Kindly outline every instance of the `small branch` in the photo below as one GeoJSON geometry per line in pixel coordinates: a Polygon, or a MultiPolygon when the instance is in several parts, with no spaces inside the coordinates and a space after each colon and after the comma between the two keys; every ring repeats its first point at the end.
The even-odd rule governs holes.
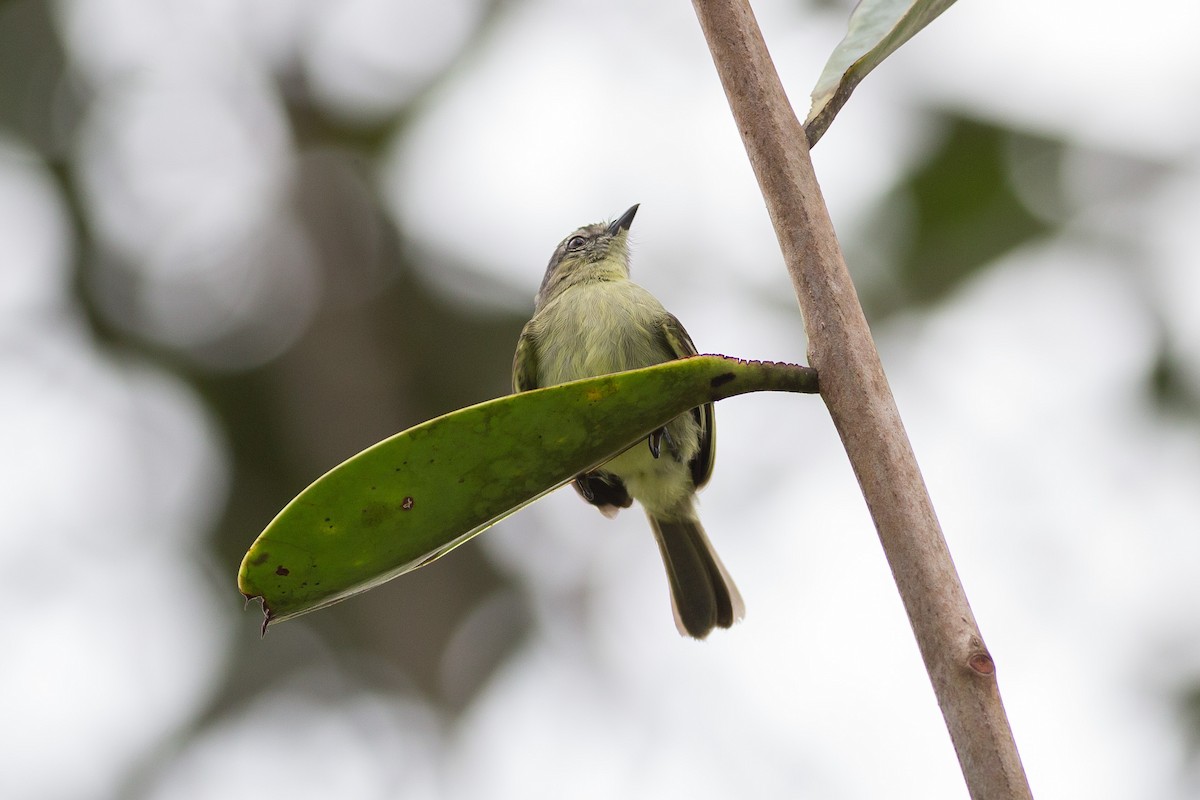
{"type": "Polygon", "coordinates": [[[993,661],[986,650],[951,559],[847,269],[812,167],[805,132],[787,99],[747,0],[692,0],[773,223],[806,324],[810,363],[819,371],[821,391],[860,484],[911,623],[973,799],[1028,798],[1032,797],[999,694],[993,661]]]}

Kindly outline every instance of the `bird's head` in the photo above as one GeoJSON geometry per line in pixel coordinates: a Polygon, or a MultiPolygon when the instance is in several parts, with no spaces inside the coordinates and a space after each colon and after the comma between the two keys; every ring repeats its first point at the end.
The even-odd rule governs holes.
{"type": "Polygon", "coordinates": [[[622,279],[629,276],[628,231],[639,207],[636,203],[617,219],[609,223],[596,223],[577,229],[560,242],[550,260],[537,296],[536,305],[539,309],[560,292],[570,286],[591,281],[622,279]]]}

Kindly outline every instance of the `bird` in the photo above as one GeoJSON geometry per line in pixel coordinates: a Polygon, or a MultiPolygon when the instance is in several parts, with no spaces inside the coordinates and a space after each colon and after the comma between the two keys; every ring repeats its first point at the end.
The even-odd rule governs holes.
{"type": "MultiPolygon", "coordinates": [[[[513,390],[520,392],[596,376],[645,367],[697,354],[696,346],[683,326],[651,293],[630,279],[629,229],[640,205],[636,204],[615,220],[579,227],[560,242],[551,257],[535,299],[534,314],[520,334],[513,364],[513,390]]],[[[675,622],[681,634],[704,640],[715,627],[728,628],[744,616],[744,601],[700,523],[695,506],[695,494],[711,478],[716,448],[713,404],[705,404],[677,417],[602,465],[573,479],[573,486],[584,500],[610,517],[637,500],[647,515],[666,570],[675,622]]]]}

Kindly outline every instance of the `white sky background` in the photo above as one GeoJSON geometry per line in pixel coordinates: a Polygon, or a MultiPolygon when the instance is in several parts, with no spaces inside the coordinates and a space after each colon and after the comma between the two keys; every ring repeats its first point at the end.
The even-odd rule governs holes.
{"type": "MultiPolygon", "coordinates": [[[[972,2],[956,5],[864,82],[816,150],[818,173],[842,237],[870,237],[865,212],[925,146],[921,108],[944,103],[1091,145],[1169,162],[1176,172],[1158,194],[1095,198],[1060,239],[1015,253],[934,312],[876,330],[890,378],[977,618],[998,663],[1002,691],[1036,797],[1191,798],[1170,692],[1200,669],[1200,464],[1195,431],[1151,415],[1139,391],[1153,356],[1155,324],[1140,298],[1160,297],[1193,375],[1200,374],[1200,161],[1200,53],[1192,43],[1200,18],[1195,2],[972,2]],[[1117,225],[1149,255],[1136,272],[1084,234],[1117,225]]],[[[523,574],[538,615],[538,632],[454,727],[443,728],[429,709],[314,674],[311,685],[283,685],[168,756],[149,788],[154,797],[415,797],[677,797],[954,798],[966,794],[953,752],[860,495],[820,402],[759,395],[721,403],[720,465],[701,505],[705,524],[748,601],[746,622],[699,645],[676,637],[655,545],[637,512],[608,523],[564,491],[523,512],[479,540],[507,568],[523,574]]],[[[244,631],[192,550],[224,498],[224,456],[212,422],[188,389],[148,366],[114,362],[93,348],[63,286],[70,252],[60,199],[37,158],[0,142],[0,430],[7,524],[0,539],[5,657],[0,660],[0,797],[113,795],[122,772],[186,720],[219,678],[227,636],[244,631]]],[[[643,204],[634,228],[634,274],[685,322],[702,351],[801,361],[802,329],[765,212],[689,3],[522,3],[385,165],[379,188],[420,238],[461,254],[520,298],[531,298],[553,245],[573,227],[643,204]]],[[[289,213],[276,205],[294,158],[269,71],[295,57],[339,114],[379,116],[456,45],[474,6],[379,0],[234,3],[93,0],[60,3],[62,28],[82,76],[100,92],[78,148],[97,233],[151,275],[141,328],[202,343],[229,336],[256,344],[239,357],[258,362],[282,351],[302,330],[317,291],[302,241],[265,263],[250,244],[265,230],[288,242],[289,213]],[[265,303],[291,308],[290,329],[254,330],[265,303]],[[214,259],[214,238],[242,257],[214,259]]],[[[798,3],[756,2],[756,11],[798,110],[844,28],[845,13],[808,16],[798,3]]],[[[456,281],[429,276],[446,293],[456,281]]]]}

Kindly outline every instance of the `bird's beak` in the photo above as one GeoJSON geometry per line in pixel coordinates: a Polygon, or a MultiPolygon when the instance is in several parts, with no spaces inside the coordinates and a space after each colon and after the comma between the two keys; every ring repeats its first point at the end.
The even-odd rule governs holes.
{"type": "Polygon", "coordinates": [[[609,235],[615,235],[621,231],[625,231],[629,229],[635,216],[640,204],[635,204],[609,226],[608,231],[609,235]]]}

